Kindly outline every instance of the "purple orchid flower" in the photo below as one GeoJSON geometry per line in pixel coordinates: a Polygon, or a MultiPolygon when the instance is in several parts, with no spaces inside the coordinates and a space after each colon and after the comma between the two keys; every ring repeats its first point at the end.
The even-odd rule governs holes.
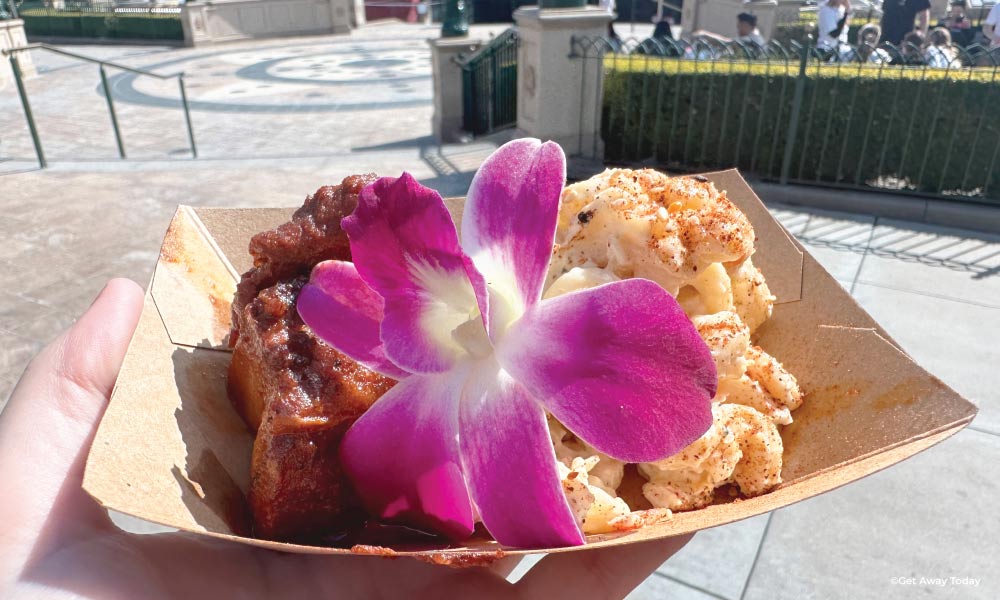
{"type": "Polygon", "coordinates": [[[699,437],[712,423],[710,403],[718,381],[710,352],[676,301],[654,282],[641,279],[624,280],[542,301],[542,289],[550,262],[565,172],[565,156],[556,143],[520,138],[501,147],[484,162],[474,178],[465,204],[461,242],[442,198],[406,173],[398,178],[382,178],[362,190],[356,211],[341,222],[349,237],[354,262],[329,261],[316,265],[297,302],[299,314],[318,336],[363,365],[400,381],[347,430],[340,449],[341,463],[371,513],[463,540],[473,531],[476,513],[492,536],[505,546],[531,548],[579,545],[585,540],[571,513],[558,476],[545,410],[598,451],[625,462],[651,462],[675,453],[699,437]]]}

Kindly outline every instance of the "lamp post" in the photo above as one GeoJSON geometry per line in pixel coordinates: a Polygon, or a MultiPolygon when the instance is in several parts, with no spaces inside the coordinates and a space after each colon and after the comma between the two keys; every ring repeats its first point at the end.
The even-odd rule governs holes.
{"type": "Polygon", "coordinates": [[[466,0],[445,0],[441,34],[441,38],[462,37],[468,35],[469,21],[469,8],[466,0]]]}

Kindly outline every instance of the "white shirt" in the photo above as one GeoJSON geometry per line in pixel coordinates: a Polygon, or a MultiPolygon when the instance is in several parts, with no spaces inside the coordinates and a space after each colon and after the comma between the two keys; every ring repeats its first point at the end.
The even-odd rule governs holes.
{"type": "Polygon", "coordinates": [[[990,44],[991,49],[1000,47],[1000,3],[993,6],[983,24],[988,24],[993,26],[993,38],[990,44]]]}
{"type": "MultiPolygon", "coordinates": [[[[860,56],[855,48],[848,45],[842,45],[839,51],[839,58],[838,62],[844,63],[855,62],[862,62],[860,56]]],[[[888,64],[890,61],[890,56],[886,51],[880,48],[876,48],[868,55],[867,62],[873,64],[888,64]]]]}
{"type": "Polygon", "coordinates": [[[948,68],[952,63],[955,57],[950,48],[943,48],[932,45],[925,49],[925,58],[929,67],[940,68],[948,68]]]}
{"type": "Polygon", "coordinates": [[[834,37],[829,33],[835,29],[839,21],[845,16],[846,9],[841,5],[834,7],[825,2],[818,10],[818,35],[817,46],[826,49],[834,49],[838,48],[840,44],[846,44],[848,41],[848,27],[846,23],[838,37],[834,37]]]}
{"type": "Polygon", "coordinates": [[[600,0],[599,4],[600,8],[601,8],[609,13],[615,12],[616,4],[615,0],[600,0]]]}
{"type": "Polygon", "coordinates": [[[754,44],[761,47],[766,47],[766,42],[756,27],[751,33],[745,36],[741,36],[736,39],[740,42],[754,44]]]}

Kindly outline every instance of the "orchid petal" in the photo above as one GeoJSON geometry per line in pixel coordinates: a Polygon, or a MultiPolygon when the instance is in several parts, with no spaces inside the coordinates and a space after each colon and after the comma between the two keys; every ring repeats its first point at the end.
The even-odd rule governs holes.
{"type": "Polygon", "coordinates": [[[568,294],[545,301],[513,325],[497,351],[498,361],[571,432],[608,456],[628,462],[651,462],[674,454],[702,435],[712,423],[711,400],[718,386],[712,354],[673,297],[656,284],[644,279],[630,279],[568,294]]]}
{"type": "Polygon", "coordinates": [[[556,467],[556,459],[543,410],[532,397],[490,358],[471,377],[462,399],[460,411],[460,446],[469,488],[483,523],[493,537],[501,544],[512,547],[537,548],[584,544],[584,540],[564,495],[556,467]]]}
{"type": "Polygon", "coordinates": [[[318,337],[334,348],[366,367],[389,377],[401,379],[409,375],[407,371],[399,368],[386,357],[379,335],[379,329],[383,316],[383,299],[361,279],[352,263],[342,261],[331,260],[318,263],[312,270],[309,283],[302,288],[296,304],[299,315],[318,337]]]}
{"type": "Polygon", "coordinates": [[[468,537],[474,528],[472,507],[462,471],[458,439],[459,401],[466,376],[464,370],[444,374],[417,375],[404,379],[378,400],[345,434],[340,449],[341,462],[369,512],[381,518],[444,534],[456,540],[468,537]]]}
{"type": "Polygon", "coordinates": [[[435,191],[420,185],[410,174],[404,173],[400,178],[382,178],[367,186],[360,193],[358,206],[354,213],[342,221],[342,228],[349,235],[354,262],[360,275],[384,300],[384,317],[381,327],[381,337],[387,357],[400,367],[411,372],[440,372],[449,369],[464,349],[451,335],[455,329],[475,316],[486,297],[485,281],[459,246],[455,225],[440,195],[435,191]]]}
{"type": "Polygon", "coordinates": [[[462,245],[488,283],[490,292],[489,323],[490,338],[496,342],[509,325],[528,309],[539,301],[550,262],[558,215],[559,200],[566,175],[565,155],[558,144],[527,138],[509,142],[498,149],[481,165],[473,180],[466,200],[462,226],[462,245]]]}

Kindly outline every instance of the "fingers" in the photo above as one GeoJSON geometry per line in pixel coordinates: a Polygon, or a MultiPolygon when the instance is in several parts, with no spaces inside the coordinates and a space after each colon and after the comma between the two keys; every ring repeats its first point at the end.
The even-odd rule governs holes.
{"type": "Polygon", "coordinates": [[[57,544],[60,535],[79,529],[107,524],[106,514],[80,489],[86,453],[109,396],[142,307],[142,289],[129,280],[112,280],[76,324],[49,345],[31,362],[11,396],[0,420],[0,480],[8,491],[0,495],[0,523],[18,523],[18,528],[0,528],[0,556],[7,558],[31,548],[38,537],[57,544]]]}
{"type": "Polygon", "coordinates": [[[52,407],[64,416],[79,421],[88,432],[103,413],[106,400],[110,395],[142,309],[143,291],[137,284],[127,279],[112,279],[81,318],[48,349],[53,351],[53,364],[59,385],[76,387],[86,396],[97,398],[99,402],[72,402],[69,395],[55,397],[56,404],[52,407]]]}
{"type": "Polygon", "coordinates": [[[656,541],[628,544],[617,547],[551,554],[543,559],[520,580],[517,587],[525,598],[535,598],[572,597],[612,599],[623,598],[643,581],[665,561],[683,547],[694,536],[686,535],[656,541]]]}

